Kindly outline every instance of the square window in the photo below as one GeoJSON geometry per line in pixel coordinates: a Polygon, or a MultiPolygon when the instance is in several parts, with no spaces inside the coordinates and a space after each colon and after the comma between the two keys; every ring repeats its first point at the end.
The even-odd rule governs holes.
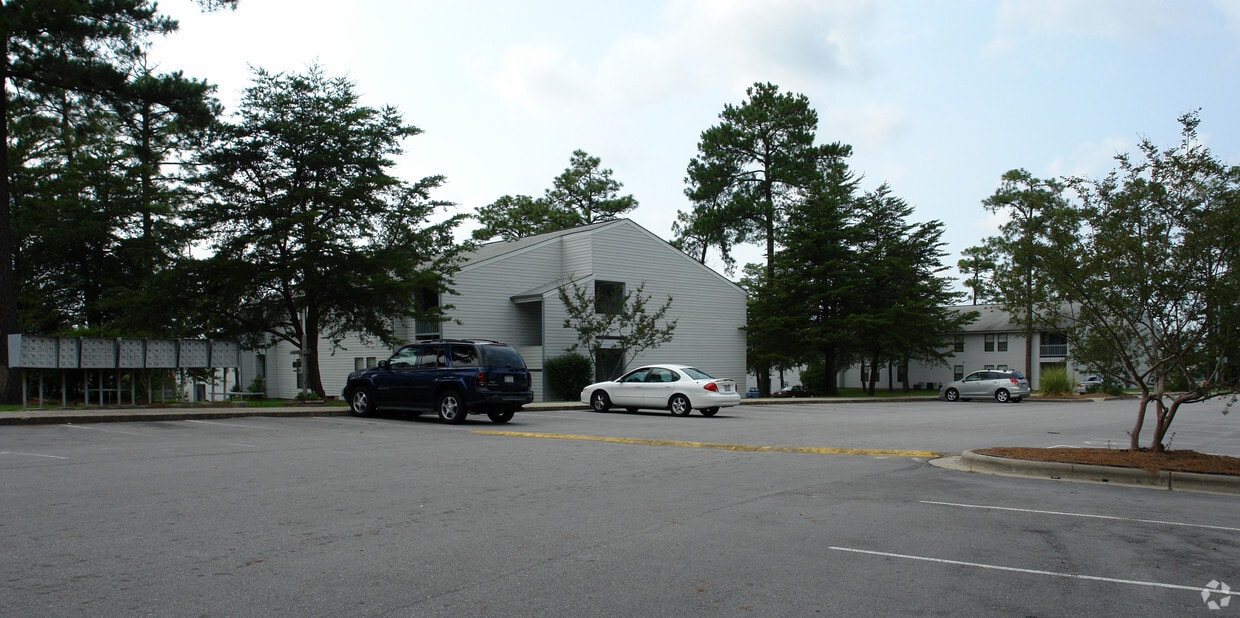
{"type": "Polygon", "coordinates": [[[625,289],[625,284],[621,282],[595,281],[595,312],[601,314],[618,314],[623,312],[625,289]]]}

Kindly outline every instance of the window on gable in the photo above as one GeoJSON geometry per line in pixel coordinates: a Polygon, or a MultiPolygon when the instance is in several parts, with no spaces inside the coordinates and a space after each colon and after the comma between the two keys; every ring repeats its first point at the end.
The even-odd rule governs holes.
{"type": "Polygon", "coordinates": [[[595,312],[601,314],[620,314],[623,310],[625,284],[621,282],[595,281],[595,312]]]}

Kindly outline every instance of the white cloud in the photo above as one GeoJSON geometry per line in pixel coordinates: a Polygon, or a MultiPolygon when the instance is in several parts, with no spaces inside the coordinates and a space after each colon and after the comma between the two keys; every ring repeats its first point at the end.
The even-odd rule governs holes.
{"type": "Polygon", "coordinates": [[[823,127],[831,134],[843,134],[843,140],[858,149],[875,150],[889,145],[907,129],[909,122],[907,112],[901,107],[893,104],[877,103],[854,107],[833,107],[825,113],[823,127]]]}
{"type": "Polygon", "coordinates": [[[1104,176],[1116,167],[1115,155],[1133,152],[1133,144],[1131,140],[1118,137],[1108,137],[1099,142],[1084,142],[1078,145],[1068,157],[1056,157],[1048,167],[1048,174],[1055,177],[1074,176],[1097,178],[1104,176]]]}
{"type": "Polygon", "coordinates": [[[1192,5],[1172,0],[1091,0],[1083,2],[1078,0],[1005,0],[997,12],[994,36],[985,49],[990,52],[1009,52],[1019,47],[1027,40],[1063,36],[1080,39],[1101,39],[1126,44],[1140,44],[1148,41],[1153,34],[1170,29],[1184,28],[1190,21],[1186,9],[1192,5]]]}
{"type": "Polygon", "coordinates": [[[649,31],[616,33],[597,60],[582,60],[550,47],[523,46],[510,48],[492,80],[501,94],[533,110],[560,110],[566,107],[557,103],[564,99],[589,103],[584,107],[615,106],[630,110],[708,91],[737,93],[758,80],[777,83],[806,81],[815,78],[858,75],[866,70],[865,34],[874,18],[873,0],[823,3],[812,0],[774,0],[760,4],[738,0],[672,0],[649,31]]]}

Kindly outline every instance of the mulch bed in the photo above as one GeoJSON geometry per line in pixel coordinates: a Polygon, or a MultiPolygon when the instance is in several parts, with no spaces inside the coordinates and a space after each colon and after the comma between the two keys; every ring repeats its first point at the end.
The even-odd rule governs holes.
{"type": "Polygon", "coordinates": [[[1240,476],[1240,458],[1218,455],[1204,454],[1189,450],[1174,450],[1156,453],[1146,449],[1139,450],[1092,448],[1039,448],[1017,447],[993,447],[982,449],[974,449],[976,453],[1000,457],[1038,461],[1111,466],[1142,469],[1150,472],[1167,471],[1240,476]]]}

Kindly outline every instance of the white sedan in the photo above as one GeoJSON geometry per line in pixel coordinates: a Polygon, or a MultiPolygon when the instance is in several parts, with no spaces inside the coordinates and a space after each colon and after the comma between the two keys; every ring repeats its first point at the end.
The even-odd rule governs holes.
{"type": "Polygon", "coordinates": [[[663,409],[680,416],[688,415],[692,409],[697,409],[705,416],[714,416],[721,407],[735,406],[740,403],[741,397],[732,380],[715,378],[691,366],[670,364],[666,365],[650,365],[637,368],[615,380],[591,384],[582,390],[580,400],[597,412],[605,412],[613,407],[624,408],[630,411],[641,409],[663,409]]]}

